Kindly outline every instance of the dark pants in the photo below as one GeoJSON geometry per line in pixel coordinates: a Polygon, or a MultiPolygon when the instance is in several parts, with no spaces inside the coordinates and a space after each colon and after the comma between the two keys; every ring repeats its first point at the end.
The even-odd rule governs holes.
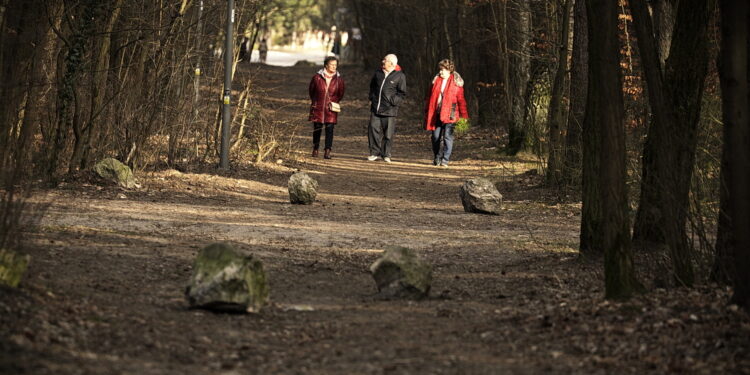
{"type": "Polygon", "coordinates": [[[325,124],[325,149],[331,149],[333,140],[334,128],[335,123],[317,123],[313,123],[314,127],[313,134],[313,146],[315,150],[319,149],[320,141],[322,130],[325,124]]]}
{"type": "Polygon", "coordinates": [[[368,130],[368,135],[369,151],[371,156],[391,157],[392,141],[395,132],[396,118],[388,116],[380,116],[372,113],[368,130]]]}
{"type": "Polygon", "coordinates": [[[446,124],[441,124],[433,130],[432,137],[432,146],[434,157],[436,162],[448,162],[450,158],[452,151],[454,136],[453,137],[455,123],[448,123],[446,124]]]}

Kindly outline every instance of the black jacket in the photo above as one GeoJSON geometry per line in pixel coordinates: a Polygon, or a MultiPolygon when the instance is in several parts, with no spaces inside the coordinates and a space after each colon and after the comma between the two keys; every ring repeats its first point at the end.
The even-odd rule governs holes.
{"type": "Polygon", "coordinates": [[[382,116],[386,116],[393,117],[398,115],[398,107],[404,100],[406,96],[406,78],[404,73],[399,70],[393,70],[386,78],[385,73],[381,68],[375,71],[370,84],[369,99],[371,102],[371,109],[372,113],[382,116]]]}

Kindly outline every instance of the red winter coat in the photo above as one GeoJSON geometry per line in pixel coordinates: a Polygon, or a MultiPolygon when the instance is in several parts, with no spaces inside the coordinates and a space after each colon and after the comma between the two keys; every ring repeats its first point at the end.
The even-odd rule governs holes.
{"type": "Polygon", "coordinates": [[[310,109],[309,121],[320,123],[337,123],[337,113],[330,110],[330,103],[335,102],[339,103],[344,96],[345,88],[344,80],[338,72],[335,73],[328,86],[328,90],[326,90],[326,81],[323,75],[326,69],[322,69],[312,77],[309,87],[309,94],[312,102],[310,109]]]}
{"type": "Polygon", "coordinates": [[[433,130],[439,125],[438,121],[445,123],[455,123],[461,118],[468,119],[468,113],[463,89],[464,81],[458,73],[454,72],[449,78],[443,93],[443,97],[439,114],[437,113],[438,105],[438,101],[443,80],[439,75],[434,78],[432,86],[427,96],[425,106],[425,119],[424,126],[426,130],[433,130]]]}

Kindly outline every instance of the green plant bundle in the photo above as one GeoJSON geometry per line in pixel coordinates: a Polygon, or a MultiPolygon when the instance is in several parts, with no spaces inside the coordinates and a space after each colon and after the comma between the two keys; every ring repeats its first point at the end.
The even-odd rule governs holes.
{"type": "Polygon", "coordinates": [[[30,255],[22,255],[15,252],[4,249],[0,249],[0,285],[6,285],[14,288],[18,286],[25,272],[30,261],[30,255]]]}
{"type": "Polygon", "coordinates": [[[465,118],[460,118],[455,124],[454,129],[454,133],[458,136],[460,136],[466,133],[470,130],[470,122],[469,120],[465,118]]]}

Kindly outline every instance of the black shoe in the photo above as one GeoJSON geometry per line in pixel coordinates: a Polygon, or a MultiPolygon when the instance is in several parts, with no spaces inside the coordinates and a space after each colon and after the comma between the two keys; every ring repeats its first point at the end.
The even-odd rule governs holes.
{"type": "Polygon", "coordinates": [[[324,159],[332,159],[331,150],[332,149],[325,149],[324,152],[324,159]]]}
{"type": "Polygon", "coordinates": [[[314,157],[318,157],[319,153],[318,149],[313,149],[312,152],[311,156],[314,157]]]}

